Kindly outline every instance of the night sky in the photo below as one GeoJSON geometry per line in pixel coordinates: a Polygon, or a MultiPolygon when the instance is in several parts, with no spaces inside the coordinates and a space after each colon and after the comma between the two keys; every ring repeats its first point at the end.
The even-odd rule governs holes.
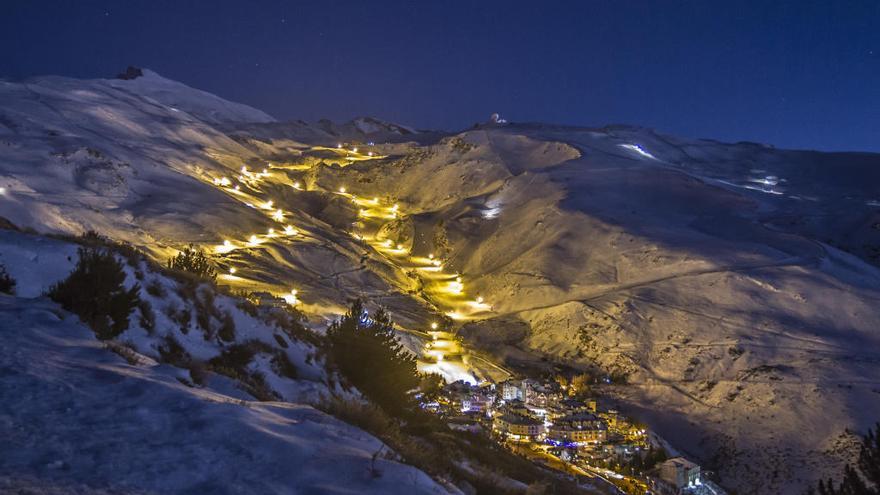
{"type": "Polygon", "coordinates": [[[114,76],[128,65],[146,66],[169,78],[263,109],[279,119],[344,120],[366,114],[422,128],[462,129],[496,112],[513,121],[536,121],[597,126],[613,123],[644,125],[681,136],[756,141],[794,148],[880,151],[880,0],[720,1],[475,1],[471,2],[385,1],[74,1],[0,0],[0,77],[15,79],[44,73],[89,78],[114,76]]]}

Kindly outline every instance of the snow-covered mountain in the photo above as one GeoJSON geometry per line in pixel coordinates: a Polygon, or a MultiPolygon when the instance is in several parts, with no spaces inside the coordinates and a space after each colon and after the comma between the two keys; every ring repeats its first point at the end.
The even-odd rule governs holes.
{"type": "Polygon", "coordinates": [[[296,287],[304,309],[316,323],[341,312],[346,297],[361,295],[389,307],[404,330],[420,330],[443,316],[479,353],[492,354],[501,364],[539,366],[549,360],[627,377],[628,384],[603,388],[623,407],[639,416],[680,449],[720,472],[723,484],[743,493],[799,493],[807,481],[838,471],[848,430],[861,431],[880,417],[880,270],[880,156],[869,154],[779,150],[756,144],[681,139],[636,127],[577,128],[533,124],[485,125],[460,133],[425,138],[405,127],[364,118],[345,124],[277,122],[264,113],[214,97],[147,72],[132,80],[78,80],[50,77],[0,85],[0,215],[23,227],[72,233],[90,230],[139,246],[161,260],[188,243],[208,248],[261,235],[259,243],[219,254],[221,268],[240,267],[234,284],[280,293],[296,287]],[[375,239],[426,261],[430,254],[463,277],[469,299],[432,293],[420,268],[383,253],[354,232],[365,223],[359,201],[399,205],[399,212],[370,221],[383,222],[375,239]],[[262,236],[280,224],[266,214],[276,207],[297,228],[297,237],[262,236]],[[480,309],[464,315],[450,305],[480,309]]]}

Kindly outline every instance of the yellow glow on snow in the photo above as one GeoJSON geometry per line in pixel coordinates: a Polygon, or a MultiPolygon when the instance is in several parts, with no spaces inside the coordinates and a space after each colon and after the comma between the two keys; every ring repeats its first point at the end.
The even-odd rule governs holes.
{"type": "Polygon", "coordinates": [[[215,252],[221,254],[225,254],[234,250],[235,246],[228,240],[224,240],[223,244],[215,247],[215,252]]]}
{"type": "Polygon", "coordinates": [[[463,284],[459,282],[450,282],[447,289],[449,293],[456,295],[460,295],[463,291],[463,284]]]}

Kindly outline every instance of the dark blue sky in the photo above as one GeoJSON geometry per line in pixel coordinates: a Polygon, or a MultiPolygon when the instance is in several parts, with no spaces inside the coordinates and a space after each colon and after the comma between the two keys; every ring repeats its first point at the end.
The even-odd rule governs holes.
{"type": "Polygon", "coordinates": [[[478,1],[194,1],[180,0],[72,1],[0,0],[0,77],[17,78],[45,73],[91,78],[111,76],[130,64],[151,68],[165,76],[262,109],[281,119],[346,119],[360,115],[371,115],[423,128],[459,129],[499,111],[510,120],[592,125],[629,122],[684,136],[768,142],[782,147],[880,151],[880,0],[653,1],[619,0],[554,2],[478,1]]]}

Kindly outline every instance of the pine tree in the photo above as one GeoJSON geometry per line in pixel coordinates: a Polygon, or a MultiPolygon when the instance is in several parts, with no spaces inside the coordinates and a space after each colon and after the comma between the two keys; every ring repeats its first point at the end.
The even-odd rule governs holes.
{"type": "Polygon", "coordinates": [[[212,281],[216,279],[216,271],[211,262],[209,257],[202,251],[197,248],[191,244],[174,257],[169,259],[167,263],[169,269],[187,272],[212,281]]]}
{"type": "Polygon", "coordinates": [[[368,318],[361,301],[357,300],[352,305],[349,311],[339,320],[333,323],[327,332],[332,360],[341,373],[367,397],[390,413],[399,414],[410,408],[413,403],[412,393],[420,383],[415,360],[403,347],[395,336],[393,326],[387,313],[381,309],[368,318]]]}
{"type": "MultiPolygon", "coordinates": [[[[877,423],[876,432],[870,429],[863,439],[860,449],[858,462],[856,468],[847,464],[844,469],[843,478],[839,486],[835,487],[835,482],[831,478],[824,482],[820,479],[817,489],[818,495],[880,495],[880,436],[880,423],[877,423]]],[[[808,493],[814,493],[811,488],[808,493]]]]}
{"type": "Polygon", "coordinates": [[[129,327],[129,314],[137,307],[139,300],[139,288],[138,284],[127,290],[124,285],[126,276],[122,265],[111,252],[98,248],[80,248],[77,265],[68,278],[52,286],[47,294],[52,299],[61,304],[63,308],[78,315],[82,321],[91,327],[99,339],[103,340],[113,338],[129,327]]]}

